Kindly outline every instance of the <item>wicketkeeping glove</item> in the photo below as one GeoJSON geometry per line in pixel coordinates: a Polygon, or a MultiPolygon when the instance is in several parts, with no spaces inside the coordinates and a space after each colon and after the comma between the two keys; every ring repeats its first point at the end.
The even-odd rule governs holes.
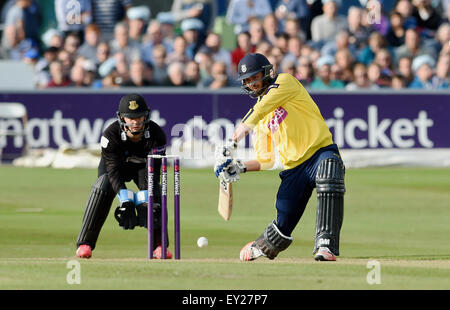
{"type": "Polygon", "coordinates": [[[137,219],[135,207],[134,202],[134,193],[130,190],[122,189],[117,196],[120,202],[120,206],[116,208],[114,215],[119,224],[123,229],[128,230],[128,229],[132,230],[136,226],[138,221],[137,219]]]}

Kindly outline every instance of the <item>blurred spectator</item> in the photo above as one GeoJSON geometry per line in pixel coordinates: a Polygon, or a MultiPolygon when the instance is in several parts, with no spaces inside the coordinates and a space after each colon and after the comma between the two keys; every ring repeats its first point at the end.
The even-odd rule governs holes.
{"type": "Polygon", "coordinates": [[[132,0],[91,0],[92,5],[92,9],[93,23],[97,25],[100,29],[102,41],[109,41],[113,38],[115,25],[119,22],[123,20],[126,15],[127,11],[132,5],[132,0]]]}
{"type": "Polygon", "coordinates": [[[84,42],[79,48],[77,52],[77,54],[85,57],[85,58],[90,60],[96,62],[97,56],[97,47],[99,43],[100,37],[100,30],[96,25],[92,24],[89,24],[85,29],[85,38],[84,42]]]}
{"type": "Polygon", "coordinates": [[[263,22],[260,19],[256,18],[252,18],[249,22],[249,28],[248,30],[250,35],[252,47],[256,49],[256,46],[260,44],[262,42],[266,40],[263,26],[263,22]]]}
{"type": "Polygon", "coordinates": [[[390,28],[386,36],[386,40],[389,45],[393,47],[398,47],[404,44],[405,36],[405,30],[403,26],[404,22],[402,15],[399,13],[394,11],[390,15],[390,28]]]}
{"type": "Polygon", "coordinates": [[[240,60],[248,53],[254,52],[254,48],[253,50],[250,39],[250,34],[247,32],[243,32],[239,34],[238,34],[236,40],[237,38],[237,47],[233,50],[231,54],[232,64],[232,68],[233,76],[237,71],[237,67],[240,60]]]}
{"type": "Polygon", "coordinates": [[[81,63],[77,63],[77,61],[74,66],[71,68],[70,77],[72,82],[71,86],[78,87],[82,87],[86,85],[84,85],[85,75],[85,71],[81,63]]]}
{"type": "Polygon", "coordinates": [[[380,75],[377,85],[382,88],[391,88],[392,86],[392,79],[394,75],[392,71],[385,69],[381,68],[380,75]]]}
{"type": "Polygon", "coordinates": [[[102,80],[97,80],[94,82],[94,86],[97,87],[103,87],[102,82],[103,79],[112,74],[114,70],[114,75],[117,75],[115,71],[116,69],[116,60],[114,57],[110,57],[101,63],[98,67],[98,72],[99,78],[102,80]]]}
{"type": "Polygon", "coordinates": [[[395,53],[396,55],[396,60],[404,56],[414,58],[414,57],[426,54],[430,55],[434,54],[432,50],[428,48],[421,46],[420,38],[418,32],[413,29],[408,29],[405,34],[405,44],[397,48],[395,53]]]}
{"type": "Polygon", "coordinates": [[[293,60],[288,58],[283,60],[280,65],[280,73],[288,73],[294,76],[296,76],[296,61],[293,60]]]}
{"type": "Polygon", "coordinates": [[[386,42],[383,36],[378,32],[374,32],[369,36],[368,46],[362,49],[358,57],[358,61],[366,65],[367,66],[372,62],[375,57],[375,54],[381,49],[385,47],[386,47],[386,42]]]}
{"type": "Polygon", "coordinates": [[[82,43],[84,36],[84,31],[86,26],[91,23],[92,19],[92,8],[90,0],[80,0],[76,1],[72,0],[54,0],[54,4],[55,12],[56,17],[58,26],[58,30],[62,32],[66,35],[70,33],[76,33],[82,43]]]}
{"type": "Polygon", "coordinates": [[[270,54],[271,52],[272,46],[269,42],[265,41],[262,41],[256,46],[255,53],[258,53],[266,56],[270,54]]]}
{"type": "Polygon", "coordinates": [[[288,43],[289,37],[286,33],[282,33],[278,35],[277,36],[276,47],[280,48],[283,53],[284,54],[288,52],[288,43]]]}
{"type": "Polygon", "coordinates": [[[211,69],[213,62],[209,49],[205,47],[201,47],[195,56],[195,60],[199,65],[201,80],[201,84],[203,84],[203,82],[211,77],[211,69]]]}
{"type": "Polygon", "coordinates": [[[175,39],[178,34],[175,33],[175,21],[171,14],[169,13],[161,12],[157,14],[156,20],[160,23],[162,35],[165,41],[169,44],[173,44],[173,43],[175,39]]]}
{"type": "Polygon", "coordinates": [[[60,31],[56,30],[57,29],[49,28],[42,36],[42,42],[44,43],[45,47],[55,47],[59,49],[63,47],[64,40],[63,35],[60,31]]]}
{"type": "Polygon", "coordinates": [[[214,89],[229,87],[239,86],[240,85],[228,76],[227,71],[227,64],[222,61],[216,61],[212,64],[211,71],[211,77],[203,82],[203,87],[214,89]]]}
{"type": "Polygon", "coordinates": [[[127,14],[129,30],[129,38],[136,42],[141,43],[143,35],[144,35],[147,28],[148,23],[150,19],[150,9],[146,6],[138,6],[136,7],[132,7],[127,10],[127,14]]]}
{"type": "Polygon", "coordinates": [[[433,78],[434,74],[433,71],[436,64],[435,60],[431,56],[427,55],[421,55],[414,58],[412,66],[415,74],[415,77],[413,81],[409,86],[409,88],[420,89],[432,89],[447,88],[448,84],[444,83],[439,85],[433,84],[433,78]]]}
{"type": "Polygon", "coordinates": [[[379,65],[373,62],[367,68],[367,70],[368,78],[370,82],[376,85],[381,86],[381,69],[379,65]]]}
{"type": "Polygon", "coordinates": [[[212,58],[214,62],[218,62],[219,61],[225,63],[226,65],[227,70],[228,74],[232,74],[232,68],[231,54],[227,49],[223,48],[222,49],[222,44],[220,35],[216,33],[212,32],[210,32],[206,38],[205,42],[205,46],[209,48],[211,53],[212,58]]]}
{"type": "Polygon", "coordinates": [[[361,63],[358,63],[354,65],[353,69],[353,73],[354,81],[346,85],[345,89],[350,91],[359,90],[374,90],[378,89],[378,86],[370,81],[368,77],[367,69],[365,65],[361,63]]]}
{"type": "Polygon", "coordinates": [[[427,29],[431,30],[436,31],[442,22],[442,18],[435,8],[433,8],[431,4],[431,0],[413,0],[412,2],[414,6],[412,15],[417,21],[417,26],[422,29],[427,29]]]}
{"type": "Polygon", "coordinates": [[[278,73],[280,62],[272,55],[274,54],[271,54],[266,57],[272,65],[273,66],[272,70],[275,75],[278,73]]]}
{"type": "Polygon", "coordinates": [[[310,88],[315,90],[338,89],[343,89],[345,86],[343,82],[338,80],[331,80],[331,67],[334,63],[334,58],[328,55],[326,56],[322,56],[317,62],[317,74],[314,80],[311,84],[310,88]]]}
{"type": "Polygon", "coordinates": [[[387,49],[383,48],[378,51],[375,56],[374,61],[376,63],[380,66],[381,70],[385,70],[385,72],[389,72],[392,76],[394,71],[394,66],[391,54],[390,53],[387,49]]]}
{"type": "Polygon", "coordinates": [[[166,83],[168,74],[167,70],[168,68],[166,62],[166,51],[165,47],[161,44],[153,46],[153,56],[152,54],[153,62],[152,61],[153,69],[153,79],[154,83],[158,85],[162,85],[166,83]]]}
{"type": "Polygon", "coordinates": [[[175,22],[179,22],[185,19],[191,18],[195,18],[201,20],[205,27],[203,31],[211,30],[214,25],[216,8],[216,2],[213,0],[174,0],[170,12],[175,22]]]}
{"type": "Polygon", "coordinates": [[[71,82],[64,70],[63,64],[60,61],[56,60],[57,61],[53,61],[50,65],[50,74],[51,78],[50,81],[47,86],[48,88],[59,87],[66,87],[71,85],[71,82]]]}
{"type": "Polygon", "coordinates": [[[317,67],[317,63],[318,61],[322,56],[318,50],[316,49],[314,49],[310,52],[309,57],[313,65],[313,68],[315,68],[317,67]]]}
{"type": "Polygon", "coordinates": [[[272,13],[272,9],[268,0],[230,0],[229,5],[227,10],[226,19],[229,25],[234,25],[234,31],[236,35],[244,31],[249,31],[249,23],[251,19],[255,17],[262,20],[268,14],[272,13]]]}
{"type": "Polygon", "coordinates": [[[402,76],[404,78],[406,88],[412,82],[414,78],[414,74],[412,70],[412,58],[411,58],[407,56],[402,56],[398,61],[398,71],[397,69],[398,74],[402,76]]]}
{"type": "Polygon", "coordinates": [[[199,83],[201,79],[200,70],[199,64],[192,60],[190,62],[189,60],[185,66],[185,78],[187,83],[192,86],[198,86],[199,83]]]}
{"type": "Polygon", "coordinates": [[[23,62],[30,65],[33,69],[34,69],[39,58],[39,51],[36,49],[30,49],[26,51],[23,57],[23,62]]]}
{"type": "MultiPolygon", "coordinates": [[[[127,59],[125,54],[122,52],[117,52],[117,53],[113,55],[113,57],[115,61],[115,69],[117,73],[116,80],[117,83],[120,84],[124,83],[126,81],[130,79],[129,63],[127,59]]],[[[130,61],[134,61],[134,58],[133,60],[130,61]]]]}
{"type": "Polygon", "coordinates": [[[88,59],[86,59],[83,63],[84,74],[84,78],[83,82],[86,87],[91,87],[93,84],[97,76],[97,67],[93,61],[88,59]]]}
{"type": "Polygon", "coordinates": [[[438,29],[436,33],[436,35],[434,39],[427,40],[428,46],[434,50],[435,55],[439,55],[441,53],[450,53],[450,24],[448,23],[443,23],[438,29]]]}
{"type": "Polygon", "coordinates": [[[278,66],[280,65],[284,57],[284,55],[280,48],[276,46],[272,47],[272,48],[269,56],[273,56],[275,61],[270,63],[275,64],[278,66]]]}
{"type": "Polygon", "coordinates": [[[314,18],[311,24],[311,32],[312,40],[316,42],[324,41],[329,40],[334,38],[338,32],[348,27],[346,18],[344,16],[338,15],[338,10],[341,0],[322,0],[323,6],[323,14],[314,18]]]}
{"type": "Polygon", "coordinates": [[[63,49],[69,53],[70,57],[74,58],[77,53],[78,49],[80,45],[80,40],[79,36],[75,33],[69,33],[65,38],[63,45],[63,49]]]}
{"type": "Polygon", "coordinates": [[[111,50],[111,54],[122,53],[124,54],[127,62],[130,63],[135,59],[140,57],[140,46],[138,42],[129,39],[129,29],[127,23],[121,22],[115,25],[114,32],[114,38],[110,44],[111,50]]]}
{"type": "Polygon", "coordinates": [[[444,17],[443,22],[450,23],[450,1],[448,0],[444,0],[443,3],[443,13],[444,17]]]}
{"type": "Polygon", "coordinates": [[[2,47],[9,55],[13,59],[20,60],[28,49],[33,48],[39,48],[39,28],[42,22],[40,9],[37,3],[31,0],[18,0],[7,10],[4,26],[4,31],[2,37],[2,47]]]}
{"type": "Polygon", "coordinates": [[[278,32],[279,34],[279,28],[278,21],[274,14],[269,14],[264,17],[263,23],[263,27],[265,35],[265,39],[272,45],[276,45],[277,36],[278,32]]]}
{"type": "Polygon", "coordinates": [[[110,56],[110,48],[108,43],[106,42],[100,42],[97,47],[96,53],[96,57],[95,62],[97,66],[99,66],[105,62],[110,56]]]}
{"type": "Polygon", "coordinates": [[[174,62],[169,65],[167,69],[167,79],[164,85],[165,86],[190,86],[186,80],[185,81],[184,66],[182,63],[178,62],[174,62]]]}
{"type": "Polygon", "coordinates": [[[349,43],[353,45],[358,49],[364,48],[367,44],[368,39],[370,34],[370,28],[363,26],[362,22],[363,14],[362,15],[363,10],[360,8],[355,6],[351,6],[348,11],[347,21],[348,23],[348,31],[350,36],[349,43]]]}
{"type": "Polygon", "coordinates": [[[193,59],[199,49],[203,44],[204,40],[202,34],[204,27],[203,22],[197,19],[186,19],[181,22],[181,26],[182,34],[185,39],[187,43],[187,54],[190,59],[193,59]]]}
{"type": "Polygon", "coordinates": [[[391,88],[394,89],[403,89],[408,86],[406,80],[402,75],[396,74],[392,77],[392,81],[391,88]]]}
{"type": "Polygon", "coordinates": [[[348,49],[351,54],[353,58],[356,58],[357,53],[357,49],[354,45],[350,43],[351,36],[348,30],[341,30],[336,36],[336,38],[325,43],[321,49],[321,54],[324,55],[335,55],[336,52],[341,49],[348,49]]]}
{"type": "Polygon", "coordinates": [[[296,19],[292,18],[286,19],[284,31],[290,37],[299,37],[302,41],[306,42],[306,35],[301,28],[300,22],[296,19]]]}
{"type": "Polygon", "coordinates": [[[411,2],[411,0],[398,0],[395,6],[395,11],[401,14],[405,23],[403,25],[404,29],[415,29],[417,26],[417,22],[416,18],[412,16],[413,10],[413,6],[411,2]]]}
{"type": "Polygon", "coordinates": [[[173,51],[167,55],[166,59],[166,63],[168,64],[174,62],[181,62],[181,63],[185,64],[190,60],[188,56],[186,51],[187,47],[187,45],[186,41],[183,36],[177,36],[175,40],[173,46],[173,51]]]}
{"type": "Polygon", "coordinates": [[[154,62],[153,56],[153,50],[154,46],[159,45],[163,45],[165,49],[166,53],[170,53],[173,51],[173,47],[171,43],[164,40],[162,30],[161,23],[156,20],[152,20],[149,25],[147,29],[147,34],[143,40],[141,48],[141,57],[145,62],[152,63],[154,62]]]}
{"type": "MultiPolygon", "coordinates": [[[[278,0],[275,7],[275,15],[278,20],[280,24],[281,31],[286,31],[285,24],[288,19],[293,19],[298,20],[300,24],[300,28],[305,28],[305,29],[309,27],[309,8],[307,4],[307,0],[278,0]]],[[[306,37],[301,39],[306,40],[306,37]]]]}
{"type": "Polygon", "coordinates": [[[140,59],[136,59],[131,63],[130,68],[130,76],[129,80],[128,80],[121,85],[125,86],[138,87],[152,86],[153,84],[151,80],[152,79],[148,79],[152,73],[151,68],[145,68],[147,67],[145,63],[141,60],[140,59]],[[150,71],[150,73],[148,72],[145,71],[150,71]]]}
{"type": "Polygon", "coordinates": [[[109,58],[99,69],[100,77],[101,79],[94,81],[93,86],[93,88],[119,88],[121,83],[117,83],[121,80],[117,78],[117,72],[115,71],[114,58],[109,58]]]}
{"type": "Polygon", "coordinates": [[[288,51],[284,57],[284,61],[288,59],[296,63],[296,62],[298,58],[301,54],[302,42],[300,38],[298,37],[290,37],[288,41],[288,51]]]}
{"type": "Polygon", "coordinates": [[[63,67],[63,71],[65,75],[69,75],[72,65],[73,67],[74,61],[74,55],[72,55],[67,51],[64,49],[58,51],[57,60],[61,63],[63,67]]]}
{"type": "Polygon", "coordinates": [[[296,77],[301,83],[304,87],[309,87],[310,85],[314,80],[314,72],[312,64],[310,60],[307,56],[301,56],[298,60],[297,64],[296,73],[296,77]]]}
{"type": "Polygon", "coordinates": [[[353,68],[354,59],[352,55],[348,49],[347,48],[343,48],[338,50],[335,55],[335,65],[337,65],[340,70],[340,74],[339,79],[345,83],[343,84],[347,84],[350,83],[353,79],[353,73],[352,66],[353,68]]]}
{"type": "Polygon", "coordinates": [[[36,64],[35,69],[36,74],[35,75],[35,84],[37,88],[45,88],[48,84],[50,80],[50,73],[49,71],[50,63],[56,60],[57,59],[57,55],[58,49],[55,47],[49,47],[44,51],[43,56],[36,64]]]}
{"type": "Polygon", "coordinates": [[[447,54],[441,54],[441,55],[438,60],[436,67],[436,74],[433,78],[433,84],[438,86],[439,89],[440,88],[449,87],[450,83],[450,75],[449,77],[450,69],[450,53],[445,53],[447,54]]]}

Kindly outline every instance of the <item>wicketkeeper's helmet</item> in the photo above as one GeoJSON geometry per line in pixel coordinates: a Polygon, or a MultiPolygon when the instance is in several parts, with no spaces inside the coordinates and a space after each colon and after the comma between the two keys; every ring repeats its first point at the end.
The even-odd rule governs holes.
{"type": "Polygon", "coordinates": [[[141,95],[137,94],[127,94],[121,98],[118,109],[117,114],[118,119],[122,132],[122,140],[126,140],[126,134],[125,136],[126,126],[127,126],[123,118],[137,118],[145,116],[144,121],[144,128],[141,130],[136,132],[132,132],[133,135],[137,135],[145,131],[146,137],[148,134],[148,124],[150,120],[149,115],[150,111],[145,100],[141,95]]]}

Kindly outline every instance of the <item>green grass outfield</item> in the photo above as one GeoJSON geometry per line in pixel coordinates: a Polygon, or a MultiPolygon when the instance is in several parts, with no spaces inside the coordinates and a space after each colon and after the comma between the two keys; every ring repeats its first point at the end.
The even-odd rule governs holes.
{"type": "MultiPolygon", "coordinates": [[[[211,170],[182,169],[181,225],[182,237],[182,260],[147,261],[146,231],[142,228],[124,232],[118,225],[112,214],[116,201],[102,230],[93,258],[83,261],[75,258],[75,244],[91,184],[96,180],[96,170],[90,169],[65,170],[41,168],[17,168],[3,165],[0,170],[0,289],[192,289],[196,290],[267,289],[362,289],[366,290],[393,289],[450,289],[450,169],[401,168],[347,169],[344,220],[341,237],[341,256],[337,262],[315,262],[312,257],[315,219],[316,199],[314,192],[303,218],[293,233],[294,243],[274,261],[263,259],[245,263],[239,261],[239,252],[243,245],[259,236],[275,216],[274,199],[279,184],[278,171],[245,174],[234,187],[235,201],[232,219],[227,223],[217,214],[218,184],[211,170]],[[66,279],[70,270],[67,265],[72,259],[80,262],[81,285],[69,285],[66,279]],[[367,275],[374,270],[366,266],[371,259],[380,263],[381,284],[367,284],[367,275]],[[209,238],[209,247],[197,248],[196,241],[201,235],[209,238]]],[[[173,228],[170,224],[170,240],[173,241],[173,228]]],[[[174,211],[170,203],[170,221],[174,211]]],[[[172,187],[171,170],[169,180],[172,187]]]]}

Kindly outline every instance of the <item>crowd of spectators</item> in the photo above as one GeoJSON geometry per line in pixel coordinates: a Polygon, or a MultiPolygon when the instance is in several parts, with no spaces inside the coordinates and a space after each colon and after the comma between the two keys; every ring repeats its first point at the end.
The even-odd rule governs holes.
{"type": "Polygon", "coordinates": [[[274,66],[274,74],[285,72],[291,73],[306,87],[312,90],[339,89],[351,90],[389,88],[441,89],[449,87],[450,49],[450,0],[397,0],[391,11],[384,11],[383,0],[360,0],[359,5],[351,6],[345,15],[338,14],[341,0],[229,0],[225,18],[236,40],[235,48],[224,48],[222,34],[214,31],[217,0],[174,0],[170,11],[152,15],[149,6],[133,6],[132,0],[53,0],[57,27],[49,29],[42,34],[38,31],[42,22],[42,15],[37,0],[8,0],[2,11],[3,29],[0,58],[24,61],[34,67],[36,88],[71,87],[110,88],[125,87],[179,86],[215,89],[241,86],[236,81],[237,63],[247,52],[263,53],[274,66]]]}

